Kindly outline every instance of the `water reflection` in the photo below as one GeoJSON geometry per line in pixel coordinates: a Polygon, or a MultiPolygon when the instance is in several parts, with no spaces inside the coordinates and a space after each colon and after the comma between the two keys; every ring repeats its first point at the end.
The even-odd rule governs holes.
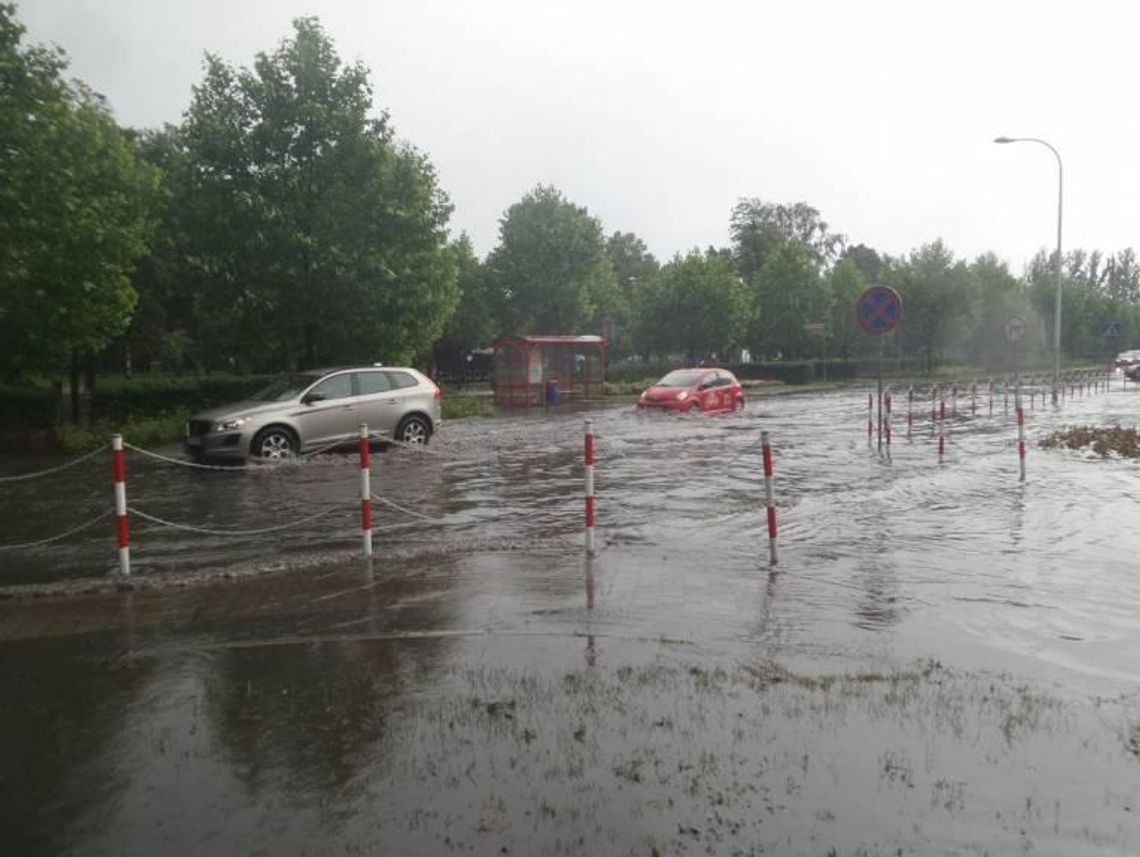
{"type": "Polygon", "coordinates": [[[5,643],[0,661],[0,696],[6,701],[0,708],[0,827],[4,832],[4,850],[11,854],[54,853],[65,850],[68,840],[83,839],[74,822],[93,806],[104,807],[117,801],[129,778],[122,769],[118,746],[130,713],[153,674],[153,663],[117,657],[118,646],[104,637],[63,637],[54,639],[5,643]]]}

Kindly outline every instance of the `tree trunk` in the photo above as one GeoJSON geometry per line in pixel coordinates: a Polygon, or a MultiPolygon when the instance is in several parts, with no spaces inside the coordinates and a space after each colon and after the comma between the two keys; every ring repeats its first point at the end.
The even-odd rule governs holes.
{"type": "Polygon", "coordinates": [[[87,420],[88,426],[92,421],[92,414],[96,389],[97,367],[97,357],[93,351],[84,356],[83,364],[84,386],[88,401],[87,420]]]}
{"type": "Polygon", "coordinates": [[[80,408],[80,372],[79,357],[77,352],[73,350],[71,354],[71,358],[69,370],[69,379],[72,423],[78,425],[81,419],[80,408]]]}

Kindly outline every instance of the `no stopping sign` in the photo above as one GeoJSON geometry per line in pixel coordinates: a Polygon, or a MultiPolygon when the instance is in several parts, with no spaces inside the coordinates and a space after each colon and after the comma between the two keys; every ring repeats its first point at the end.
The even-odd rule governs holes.
{"type": "Polygon", "coordinates": [[[857,321],[864,331],[870,334],[877,335],[888,333],[896,327],[901,319],[903,310],[901,298],[895,290],[885,286],[873,286],[865,291],[857,302],[856,311],[857,321]]]}

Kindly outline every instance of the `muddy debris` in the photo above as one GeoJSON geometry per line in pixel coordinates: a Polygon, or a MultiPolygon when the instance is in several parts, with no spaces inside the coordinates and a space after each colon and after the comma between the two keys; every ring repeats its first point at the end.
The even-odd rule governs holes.
{"type": "Polygon", "coordinates": [[[1082,426],[1078,426],[1055,432],[1042,439],[1039,444],[1043,448],[1050,449],[1065,448],[1073,450],[1090,449],[1104,459],[1113,455],[1133,459],[1140,458],[1140,435],[1135,428],[1082,426]]]}

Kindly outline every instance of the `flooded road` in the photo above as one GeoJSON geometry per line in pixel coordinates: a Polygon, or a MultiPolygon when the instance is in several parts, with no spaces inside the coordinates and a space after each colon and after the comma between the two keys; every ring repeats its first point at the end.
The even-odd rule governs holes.
{"type": "MultiPolygon", "coordinates": [[[[1137,464],[1038,449],[1032,440],[1065,425],[1140,422],[1140,392],[1114,390],[1029,409],[1028,481],[1019,484],[1014,407],[960,396],[942,466],[925,404],[907,441],[905,395],[897,394],[891,457],[867,448],[865,391],[758,397],[738,414],[704,417],[635,414],[629,407],[522,414],[448,424],[425,452],[392,448],[374,458],[376,557],[370,567],[358,559],[358,469],[353,455],[324,455],[290,466],[201,472],[129,452],[128,497],[132,508],[199,533],[132,518],[133,565],[140,589],[0,601],[0,691],[10,703],[0,718],[0,823],[19,853],[145,854],[748,853],[858,854],[953,853],[1130,854],[1140,852],[1140,537],[1130,526],[1140,492],[1137,464]],[[582,557],[582,424],[590,416],[597,432],[598,558],[582,557]],[[772,433],[780,530],[780,565],[768,566],[759,430],[772,433]],[[216,535],[293,524],[268,535],[216,535]]],[[[111,499],[108,462],[100,457],[43,480],[9,484],[0,504],[5,544],[43,539],[98,515],[111,499]]],[[[4,584],[15,591],[62,581],[94,589],[117,564],[110,517],[57,546],[0,554],[4,584]]]]}

